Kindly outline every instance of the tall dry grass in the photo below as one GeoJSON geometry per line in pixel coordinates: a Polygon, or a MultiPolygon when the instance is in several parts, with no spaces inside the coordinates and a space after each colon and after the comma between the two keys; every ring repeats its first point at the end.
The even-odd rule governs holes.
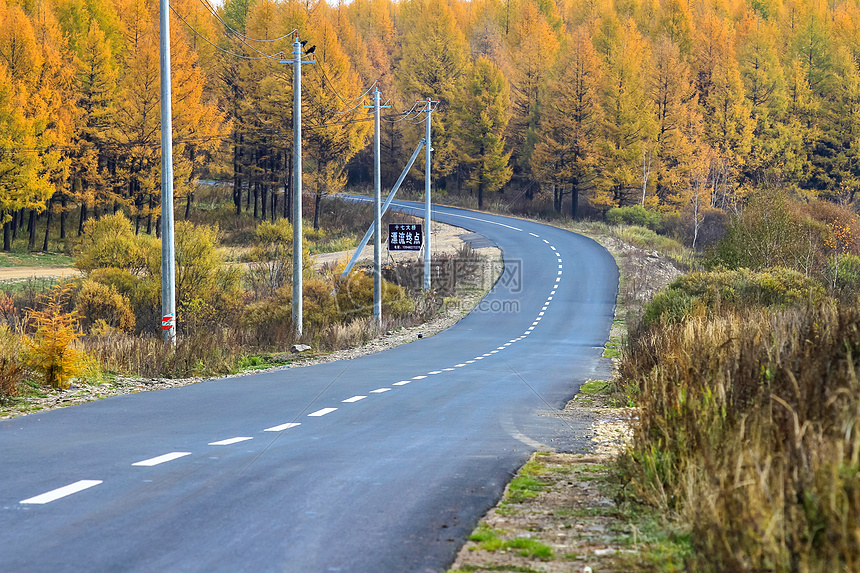
{"type": "Polygon", "coordinates": [[[690,570],[803,572],[860,571],[860,383],[857,376],[860,353],[860,300],[844,306],[829,300],[813,306],[780,310],[726,310],[713,316],[702,311],[679,324],[651,327],[632,336],[620,368],[622,378],[638,383],[640,412],[632,447],[624,464],[640,494],[652,503],[681,515],[691,526],[696,552],[690,570]]]}

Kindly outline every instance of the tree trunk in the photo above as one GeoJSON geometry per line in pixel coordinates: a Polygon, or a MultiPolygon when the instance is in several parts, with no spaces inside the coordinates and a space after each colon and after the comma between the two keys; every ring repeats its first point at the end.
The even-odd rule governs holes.
{"type": "Polygon", "coordinates": [[[270,211],[271,213],[271,220],[274,224],[277,216],[278,203],[278,199],[277,186],[273,186],[271,193],[271,202],[272,202],[270,211]]]}
{"type": "Polygon", "coordinates": [[[239,134],[234,131],[233,160],[233,167],[234,171],[233,182],[233,199],[237,215],[241,215],[242,209],[241,203],[242,195],[241,165],[239,159],[240,153],[239,142],[240,138],[239,134]]]}
{"type": "Polygon", "coordinates": [[[62,193],[61,196],[60,231],[60,239],[65,241],[66,237],[67,208],[68,199],[65,193],[62,193]]]}
{"type": "Polygon", "coordinates": [[[23,209],[21,210],[17,210],[13,212],[11,225],[12,239],[13,241],[17,239],[18,232],[18,228],[20,224],[20,216],[23,209]]]}
{"type": "Polygon", "coordinates": [[[572,219],[576,219],[578,216],[578,202],[579,196],[578,181],[573,181],[571,188],[571,207],[570,214],[572,219]]]}
{"type": "Polygon", "coordinates": [[[321,200],[321,193],[317,192],[315,195],[314,216],[313,225],[314,230],[319,230],[319,216],[321,200]]]}
{"type": "MultiPolygon", "coordinates": [[[[11,229],[11,220],[3,222],[3,251],[8,252],[11,250],[11,240],[12,236],[11,229]]],[[[0,213],[0,217],[1,216],[5,217],[6,213],[5,211],[0,213]]]]}
{"type": "Polygon", "coordinates": [[[261,218],[264,222],[268,217],[268,183],[266,180],[260,187],[261,211],[261,218]]]}
{"type": "Polygon", "coordinates": [[[253,191],[253,216],[256,220],[259,216],[259,181],[255,181],[253,191]]]}
{"type": "Polygon", "coordinates": [[[46,226],[42,251],[47,252],[49,244],[49,237],[51,226],[53,219],[53,197],[47,201],[47,209],[46,226]]]}
{"type": "Polygon", "coordinates": [[[191,206],[193,202],[194,198],[194,195],[192,191],[187,197],[185,213],[184,217],[186,221],[187,219],[188,221],[190,214],[191,206]]]}
{"type": "Polygon", "coordinates": [[[153,194],[150,193],[148,196],[148,202],[147,225],[147,229],[146,231],[148,235],[152,235],[152,219],[153,221],[152,212],[154,207],[153,194]]]}
{"type": "Polygon", "coordinates": [[[36,224],[37,214],[35,209],[31,209],[28,222],[28,230],[29,234],[28,241],[28,249],[30,252],[35,251],[36,239],[36,224]]]}
{"type": "Polygon", "coordinates": [[[79,237],[83,235],[84,226],[88,216],[88,211],[86,202],[85,201],[81,203],[79,223],[78,236],[79,237]]]}

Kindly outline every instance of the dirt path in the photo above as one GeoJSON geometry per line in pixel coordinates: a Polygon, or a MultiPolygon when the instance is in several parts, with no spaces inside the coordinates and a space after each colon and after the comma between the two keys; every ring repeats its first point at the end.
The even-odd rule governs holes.
{"type": "Polygon", "coordinates": [[[66,277],[70,278],[80,276],[81,272],[72,267],[0,267],[0,282],[33,278],[57,278],[66,277]]]}

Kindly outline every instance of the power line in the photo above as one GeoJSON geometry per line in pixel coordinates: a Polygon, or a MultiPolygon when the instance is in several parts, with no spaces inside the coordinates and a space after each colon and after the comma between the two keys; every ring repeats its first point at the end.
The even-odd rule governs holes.
{"type": "Polygon", "coordinates": [[[208,0],[201,0],[201,2],[210,14],[216,18],[226,28],[233,34],[238,37],[246,40],[258,42],[274,42],[282,40],[291,36],[299,30],[295,29],[289,33],[278,38],[272,39],[262,39],[252,38],[238,31],[225,22],[217,12],[217,11],[208,0]]]}
{"type": "MultiPolygon", "coordinates": [[[[170,8],[173,13],[191,30],[202,39],[217,49],[229,55],[248,60],[254,60],[273,59],[280,54],[256,56],[257,57],[240,54],[233,52],[219,46],[204,36],[192,26],[175,10],[171,4],[170,8]]],[[[260,54],[264,53],[250,46],[249,46],[260,54]]]]}
{"type": "MultiPolygon", "coordinates": [[[[216,11],[209,6],[209,12],[223,25],[230,30],[234,32],[239,40],[247,47],[251,50],[265,56],[265,54],[253,46],[249,44],[243,39],[245,36],[232,28],[218,15],[216,11]]],[[[260,41],[254,39],[248,38],[255,41],[260,41]]]]}
{"type": "Polygon", "coordinates": [[[361,100],[378,84],[378,80],[374,81],[369,88],[360,95],[353,98],[344,98],[339,94],[331,81],[326,74],[322,66],[316,66],[314,69],[322,75],[323,80],[322,82],[324,86],[327,82],[331,91],[342,101],[345,103],[354,101],[361,100]]]}

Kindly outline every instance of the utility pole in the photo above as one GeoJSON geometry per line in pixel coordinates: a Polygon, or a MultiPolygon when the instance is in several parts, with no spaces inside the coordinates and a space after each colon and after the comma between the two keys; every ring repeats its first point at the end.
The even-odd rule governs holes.
{"type": "Polygon", "coordinates": [[[161,201],[162,247],[162,327],[165,342],[176,345],[175,294],[175,257],[174,246],[172,130],[171,81],[169,5],[167,0],[160,0],[160,69],[161,87],[160,102],[161,124],[162,179],[161,183],[162,193],[161,201]]]}
{"type": "Polygon", "coordinates": [[[374,266],[373,270],[374,280],[374,303],[373,312],[374,322],[377,328],[382,328],[382,288],[381,265],[381,189],[380,134],[381,130],[380,123],[380,93],[377,85],[374,94],[374,221],[375,225],[374,232],[374,266]]]}
{"type": "Polygon", "coordinates": [[[431,286],[431,154],[432,150],[431,139],[431,114],[434,108],[433,104],[438,105],[439,101],[433,101],[429,96],[425,102],[426,122],[425,145],[425,212],[424,235],[424,283],[423,287],[425,291],[430,290],[431,286]]]}
{"type": "Polygon", "coordinates": [[[374,92],[374,101],[373,105],[374,121],[374,227],[373,235],[374,253],[373,275],[374,281],[374,292],[373,315],[374,323],[377,328],[382,328],[382,285],[381,262],[381,177],[380,142],[381,138],[380,117],[380,109],[387,106],[381,106],[380,99],[380,92],[377,85],[374,92]]]}
{"type": "Polygon", "coordinates": [[[292,216],[293,232],[293,258],[292,317],[296,339],[300,339],[303,333],[303,294],[302,273],[303,269],[302,252],[302,167],[301,112],[301,63],[314,63],[314,60],[302,60],[302,45],[297,36],[293,44],[293,60],[281,60],[280,63],[292,63],[294,68],[294,80],[293,84],[294,96],[293,109],[294,137],[293,151],[294,155],[294,191],[292,216]]]}

